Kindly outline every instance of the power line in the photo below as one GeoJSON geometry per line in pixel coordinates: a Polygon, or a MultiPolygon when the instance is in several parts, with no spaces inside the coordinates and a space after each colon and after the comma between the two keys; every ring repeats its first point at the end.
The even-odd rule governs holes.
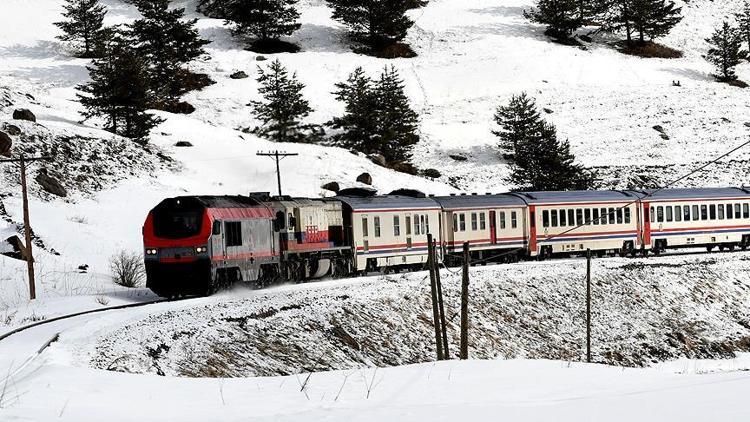
{"type": "Polygon", "coordinates": [[[298,153],[291,153],[281,152],[277,150],[276,151],[267,153],[259,152],[256,153],[257,156],[265,156],[270,157],[274,159],[276,163],[276,168],[278,188],[278,194],[280,198],[282,195],[281,184],[280,161],[287,157],[294,156],[298,156],[298,153]]]}

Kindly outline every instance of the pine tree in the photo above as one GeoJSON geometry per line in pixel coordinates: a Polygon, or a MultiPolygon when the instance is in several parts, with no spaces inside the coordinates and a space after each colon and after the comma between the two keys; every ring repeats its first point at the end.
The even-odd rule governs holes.
{"type": "Polygon", "coordinates": [[[332,18],[347,25],[355,38],[366,43],[374,48],[380,48],[404,39],[408,30],[414,23],[405,15],[409,5],[408,0],[328,0],[329,5],[333,8],[332,18]]]}
{"type": "Polygon", "coordinates": [[[162,121],[146,112],[152,101],[146,64],[138,52],[131,48],[127,40],[117,33],[114,39],[107,45],[102,58],[95,59],[92,65],[87,67],[92,81],[78,87],[82,94],[77,94],[79,100],[86,110],[83,114],[86,118],[99,117],[106,117],[105,130],[142,142],[146,142],[151,129],[162,121]]]}
{"type": "Polygon", "coordinates": [[[250,104],[257,118],[261,121],[262,125],[255,129],[255,133],[268,138],[276,142],[302,142],[306,140],[305,131],[310,129],[311,125],[304,125],[301,121],[313,111],[308,102],[302,95],[303,84],[297,80],[295,72],[291,77],[278,59],[270,64],[267,71],[258,66],[259,76],[257,80],[260,85],[259,92],[263,97],[264,101],[252,101],[250,104]]]}
{"type": "Polygon", "coordinates": [[[349,76],[346,82],[336,84],[337,91],[334,92],[335,98],[345,104],[345,112],[343,116],[334,118],[327,124],[340,132],[332,136],[333,141],[338,145],[348,149],[353,149],[367,154],[380,153],[373,140],[377,125],[376,119],[377,103],[373,88],[373,81],[364,72],[362,68],[358,67],[349,76]]]}
{"type": "Polygon", "coordinates": [[[143,17],[133,22],[129,27],[137,49],[148,66],[151,85],[155,91],[158,101],[168,104],[175,102],[178,97],[186,92],[186,80],[189,76],[188,72],[183,69],[185,65],[205,54],[203,47],[211,42],[199,38],[199,34],[195,26],[198,19],[184,20],[185,8],[180,8],[169,10],[169,0],[141,0],[137,5],[143,17]]]}
{"type": "Polygon", "coordinates": [[[498,107],[495,116],[495,122],[500,126],[500,130],[494,131],[492,133],[500,138],[499,146],[507,158],[514,159],[518,154],[519,145],[522,145],[525,141],[534,137],[541,131],[543,125],[543,121],[537,111],[536,105],[533,99],[529,98],[525,92],[520,94],[512,96],[508,105],[498,107]]]}
{"type": "Polygon", "coordinates": [[[747,51],[742,50],[742,38],[738,30],[725,21],[720,29],[716,30],[711,38],[706,39],[710,46],[705,59],[715,65],[717,72],[715,75],[716,79],[723,82],[730,82],[738,80],[734,69],[747,55],[747,51]]]}
{"type": "Polygon", "coordinates": [[[418,126],[419,122],[419,116],[411,107],[404,89],[403,81],[395,68],[391,67],[386,67],[374,87],[373,94],[376,100],[377,121],[376,133],[371,142],[378,146],[378,152],[384,156],[388,162],[409,162],[409,155],[413,146],[419,142],[418,126]]]}
{"type": "Polygon", "coordinates": [[[72,41],[81,43],[83,50],[78,57],[87,58],[92,58],[100,55],[97,46],[102,40],[102,31],[104,18],[107,13],[105,7],[99,4],[97,0],[67,0],[67,3],[63,6],[64,10],[63,15],[67,20],[55,23],[65,34],[56,37],[62,41],[68,42],[72,41]]]}
{"type": "Polygon", "coordinates": [[[678,24],[682,19],[681,12],[681,8],[675,6],[673,2],[668,3],[664,0],[632,0],[631,7],[634,32],[638,33],[640,43],[644,44],[647,36],[650,39],[658,38],[668,34],[674,26],[678,24]]]}
{"type": "Polygon", "coordinates": [[[286,50],[282,49],[282,44],[278,40],[283,36],[289,36],[301,27],[299,20],[300,15],[296,8],[297,0],[235,0],[227,6],[227,23],[233,25],[232,32],[235,36],[247,36],[255,38],[252,49],[273,52],[276,47],[281,51],[297,51],[297,47],[287,43],[286,50]]]}
{"type": "MultiPolygon", "coordinates": [[[[738,23],[739,29],[743,35],[748,45],[748,48],[750,48],[750,1],[746,0],[743,7],[742,11],[736,14],[735,16],[738,23]]],[[[747,58],[750,59],[750,57],[747,58]]]]}
{"type": "Polygon", "coordinates": [[[524,16],[533,22],[547,25],[546,34],[555,38],[568,39],[582,25],[581,10],[579,0],[538,0],[536,8],[529,11],[524,11],[524,16]]]}

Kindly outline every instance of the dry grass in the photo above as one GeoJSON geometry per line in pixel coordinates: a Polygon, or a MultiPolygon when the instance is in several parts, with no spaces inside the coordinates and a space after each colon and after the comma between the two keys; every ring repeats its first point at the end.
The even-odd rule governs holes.
{"type": "Polygon", "coordinates": [[[395,42],[382,47],[372,49],[371,54],[372,55],[379,58],[391,59],[398,58],[412,58],[417,56],[416,52],[407,44],[403,43],[395,42]]]}
{"type": "Polygon", "coordinates": [[[681,51],[654,42],[649,41],[642,44],[640,43],[630,43],[624,42],[620,44],[619,51],[624,54],[636,56],[644,58],[660,58],[671,59],[684,57],[681,51]]]}

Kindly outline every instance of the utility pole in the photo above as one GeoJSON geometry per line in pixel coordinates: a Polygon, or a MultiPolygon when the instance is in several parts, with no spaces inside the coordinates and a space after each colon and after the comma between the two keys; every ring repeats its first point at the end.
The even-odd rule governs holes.
{"type": "Polygon", "coordinates": [[[586,257],[587,259],[587,272],[586,276],[587,288],[587,296],[586,319],[586,336],[587,358],[587,362],[590,363],[591,361],[591,250],[587,249],[586,257]]]}
{"type": "Polygon", "coordinates": [[[281,152],[277,150],[276,151],[265,153],[259,152],[255,155],[260,156],[265,156],[270,157],[274,159],[276,164],[277,181],[278,187],[278,195],[282,197],[281,182],[281,178],[280,167],[279,162],[284,158],[292,156],[298,156],[298,153],[291,153],[281,152]]]}
{"type": "Polygon", "coordinates": [[[35,277],[33,253],[33,246],[31,236],[29,209],[28,200],[28,193],[26,175],[26,164],[30,162],[49,160],[49,157],[41,157],[27,158],[22,155],[17,159],[1,159],[0,163],[20,163],[20,175],[22,191],[23,212],[25,244],[25,257],[27,264],[27,269],[28,273],[30,300],[36,299],[35,277]]]}
{"type": "Polygon", "coordinates": [[[465,242],[463,245],[463,265],[462,280],[461,303],[461,322],[460,345],[460,359],[464,360],[468,359],[468,335],[469,323],[468,318],[469,272],[470,260],[469,243],[465,242]]]}

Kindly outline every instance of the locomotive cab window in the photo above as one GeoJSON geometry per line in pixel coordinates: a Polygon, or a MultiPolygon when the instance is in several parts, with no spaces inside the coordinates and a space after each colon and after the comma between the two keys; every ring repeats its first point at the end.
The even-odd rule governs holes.
{"type": "Polygon", "coordinates": [[[212,234],[215,235],[220,235],[221,233],[221,222],[217,220],[213,222],[212,230],[212,234]]]}
{"type": "Polygon", "coordinates": [[[225,244],[227,247],[240,246],[242,245],[242,227],[241,222],[224,222],[225,236],[225,244]]]}

